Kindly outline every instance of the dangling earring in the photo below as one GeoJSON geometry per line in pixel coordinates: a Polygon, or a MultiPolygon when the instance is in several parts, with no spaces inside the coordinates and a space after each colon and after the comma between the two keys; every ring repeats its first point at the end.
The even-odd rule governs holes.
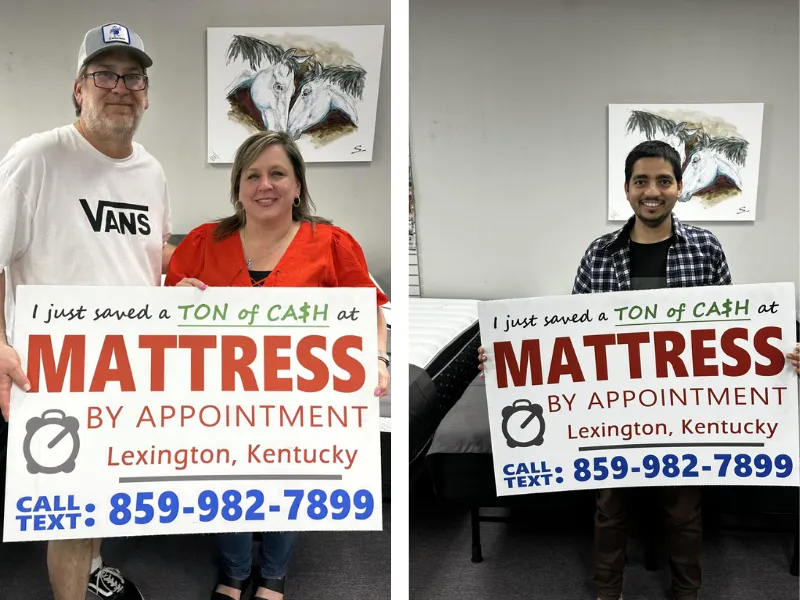
{"type": "Polygon", "coordinates": [[[242,202],[237,200],[234,204],[235,211],[238,212],[242,212],[244,209],[243,204],[242,202]]]}
{"type": "Polygon", "coordinates": [[[296,197],[293,202],[293,206],[298,207],[300,206],[300,201],[299,197],[296,197]]]}

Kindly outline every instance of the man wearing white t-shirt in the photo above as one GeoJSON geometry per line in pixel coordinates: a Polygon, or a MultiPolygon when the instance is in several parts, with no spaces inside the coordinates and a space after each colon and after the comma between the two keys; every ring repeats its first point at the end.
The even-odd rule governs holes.
{"type": "MultiPolygon", "coordinates": [[[[165,244],[170,234],[170,208],[165,175],[160,163],[132,138],[148,105],[146,69],[152,64],[140,37],[121,24],[109,24],[88,31],[81,46],[73,99],[78,119],[75,123],[18,141],[0,162],[0,295],[5,301],[5,313],[0,310],[0,410],[7,421],[12,382],[28,391],[29,383],[6,331],[10,331],[17,285],[60,285],[157,286],[172,247],[165,244]]],[[[140,591],[117,570],[105,566],[100,557],[100,540],[61,540],[48,543],[47,563],[55,600],[84,600],[87,590],[104,600],[143,599],[140,591]]]]}

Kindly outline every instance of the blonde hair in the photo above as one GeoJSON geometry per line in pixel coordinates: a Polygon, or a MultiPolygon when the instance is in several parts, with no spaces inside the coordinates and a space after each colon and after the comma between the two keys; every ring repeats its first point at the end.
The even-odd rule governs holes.
{"type": "Polygon", "coordinates": [[[246,224],[246,215],[244,209],[237,209],[242,172],[255,162],[258,158],[269,146],[280,145],[286,153],[292,166],[295,176],[300,184],[299,205],[292,207],[292,221],[307,221],[313,224],[320,223],[331,224],[330,220],[314,215],[315,207],[308,191],[305,163],[297,145],[285,132],[263,131],[251,136],[241,144],[236,153],[231,171],[230,201],[235,209],[235,214],[220,220],[214,232],[215,237],[221,239],[229,236],[240,230],[246,224]]]}

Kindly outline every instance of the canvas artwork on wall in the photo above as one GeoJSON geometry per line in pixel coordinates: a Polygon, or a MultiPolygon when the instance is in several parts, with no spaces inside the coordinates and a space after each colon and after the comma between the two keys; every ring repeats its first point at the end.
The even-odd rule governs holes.
{"type": "Polygon", "coordinates": [[[248,137],[259,130],[285,131],[297,142],[306,162],[363,162],[372,160],[384,33],[384,26],[344,26],[339,27],[289,28],[208,28],[207,33],[208,106],[208,163],[232,163],[237,147],[248,137]]]}
{"type": "Polygon", "coordinates": [[[626,221],[633,213],[625,195],[624,186],[625,181],[624,166],[626,156],[640,141],[659,140],[671,144],[678,152],[682,166],[683,190],[674,210],[679,219],[688,222],[717,221],[755,221],[756,212],[763,115],[763,103],[740,104],[609,105],[609,183],[608,218],[612,221],[626,221]]]}

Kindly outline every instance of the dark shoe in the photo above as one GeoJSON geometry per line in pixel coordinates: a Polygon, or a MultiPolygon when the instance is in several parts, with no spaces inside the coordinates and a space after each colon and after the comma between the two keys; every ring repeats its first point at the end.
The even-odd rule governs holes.
{"type": "Polygon", "coordinates": [[[112,568],[104,565],[90,574],[88,586],[88,591],[93,595],[102,600],[144,600],[144,597],[136,585],[123,577],[118,569],[112,568]]]}
{"type": "MultiPolygon", "coordinates": [[[[284,594],[285,582],[286,578],[267,578],[261,577],[256,580],[257,586],[272,591],[282,594],[284,594]]],[[[266,600],[259,596],[254,596],[254,600],[266,600]]]]}
{"type": "Polygon", "coordinates": [[[216,591],[216,588],[221,585],[229,587],[240,591],[240,599],[243,598],[245,593],[249,587],[250,581],[249,579],[243,580],[239,580],[233,579],[224,575],[220,574],[214,588],[214,592],[212,593],[211,600],[232,600],[232,597],[216,591]]]}

